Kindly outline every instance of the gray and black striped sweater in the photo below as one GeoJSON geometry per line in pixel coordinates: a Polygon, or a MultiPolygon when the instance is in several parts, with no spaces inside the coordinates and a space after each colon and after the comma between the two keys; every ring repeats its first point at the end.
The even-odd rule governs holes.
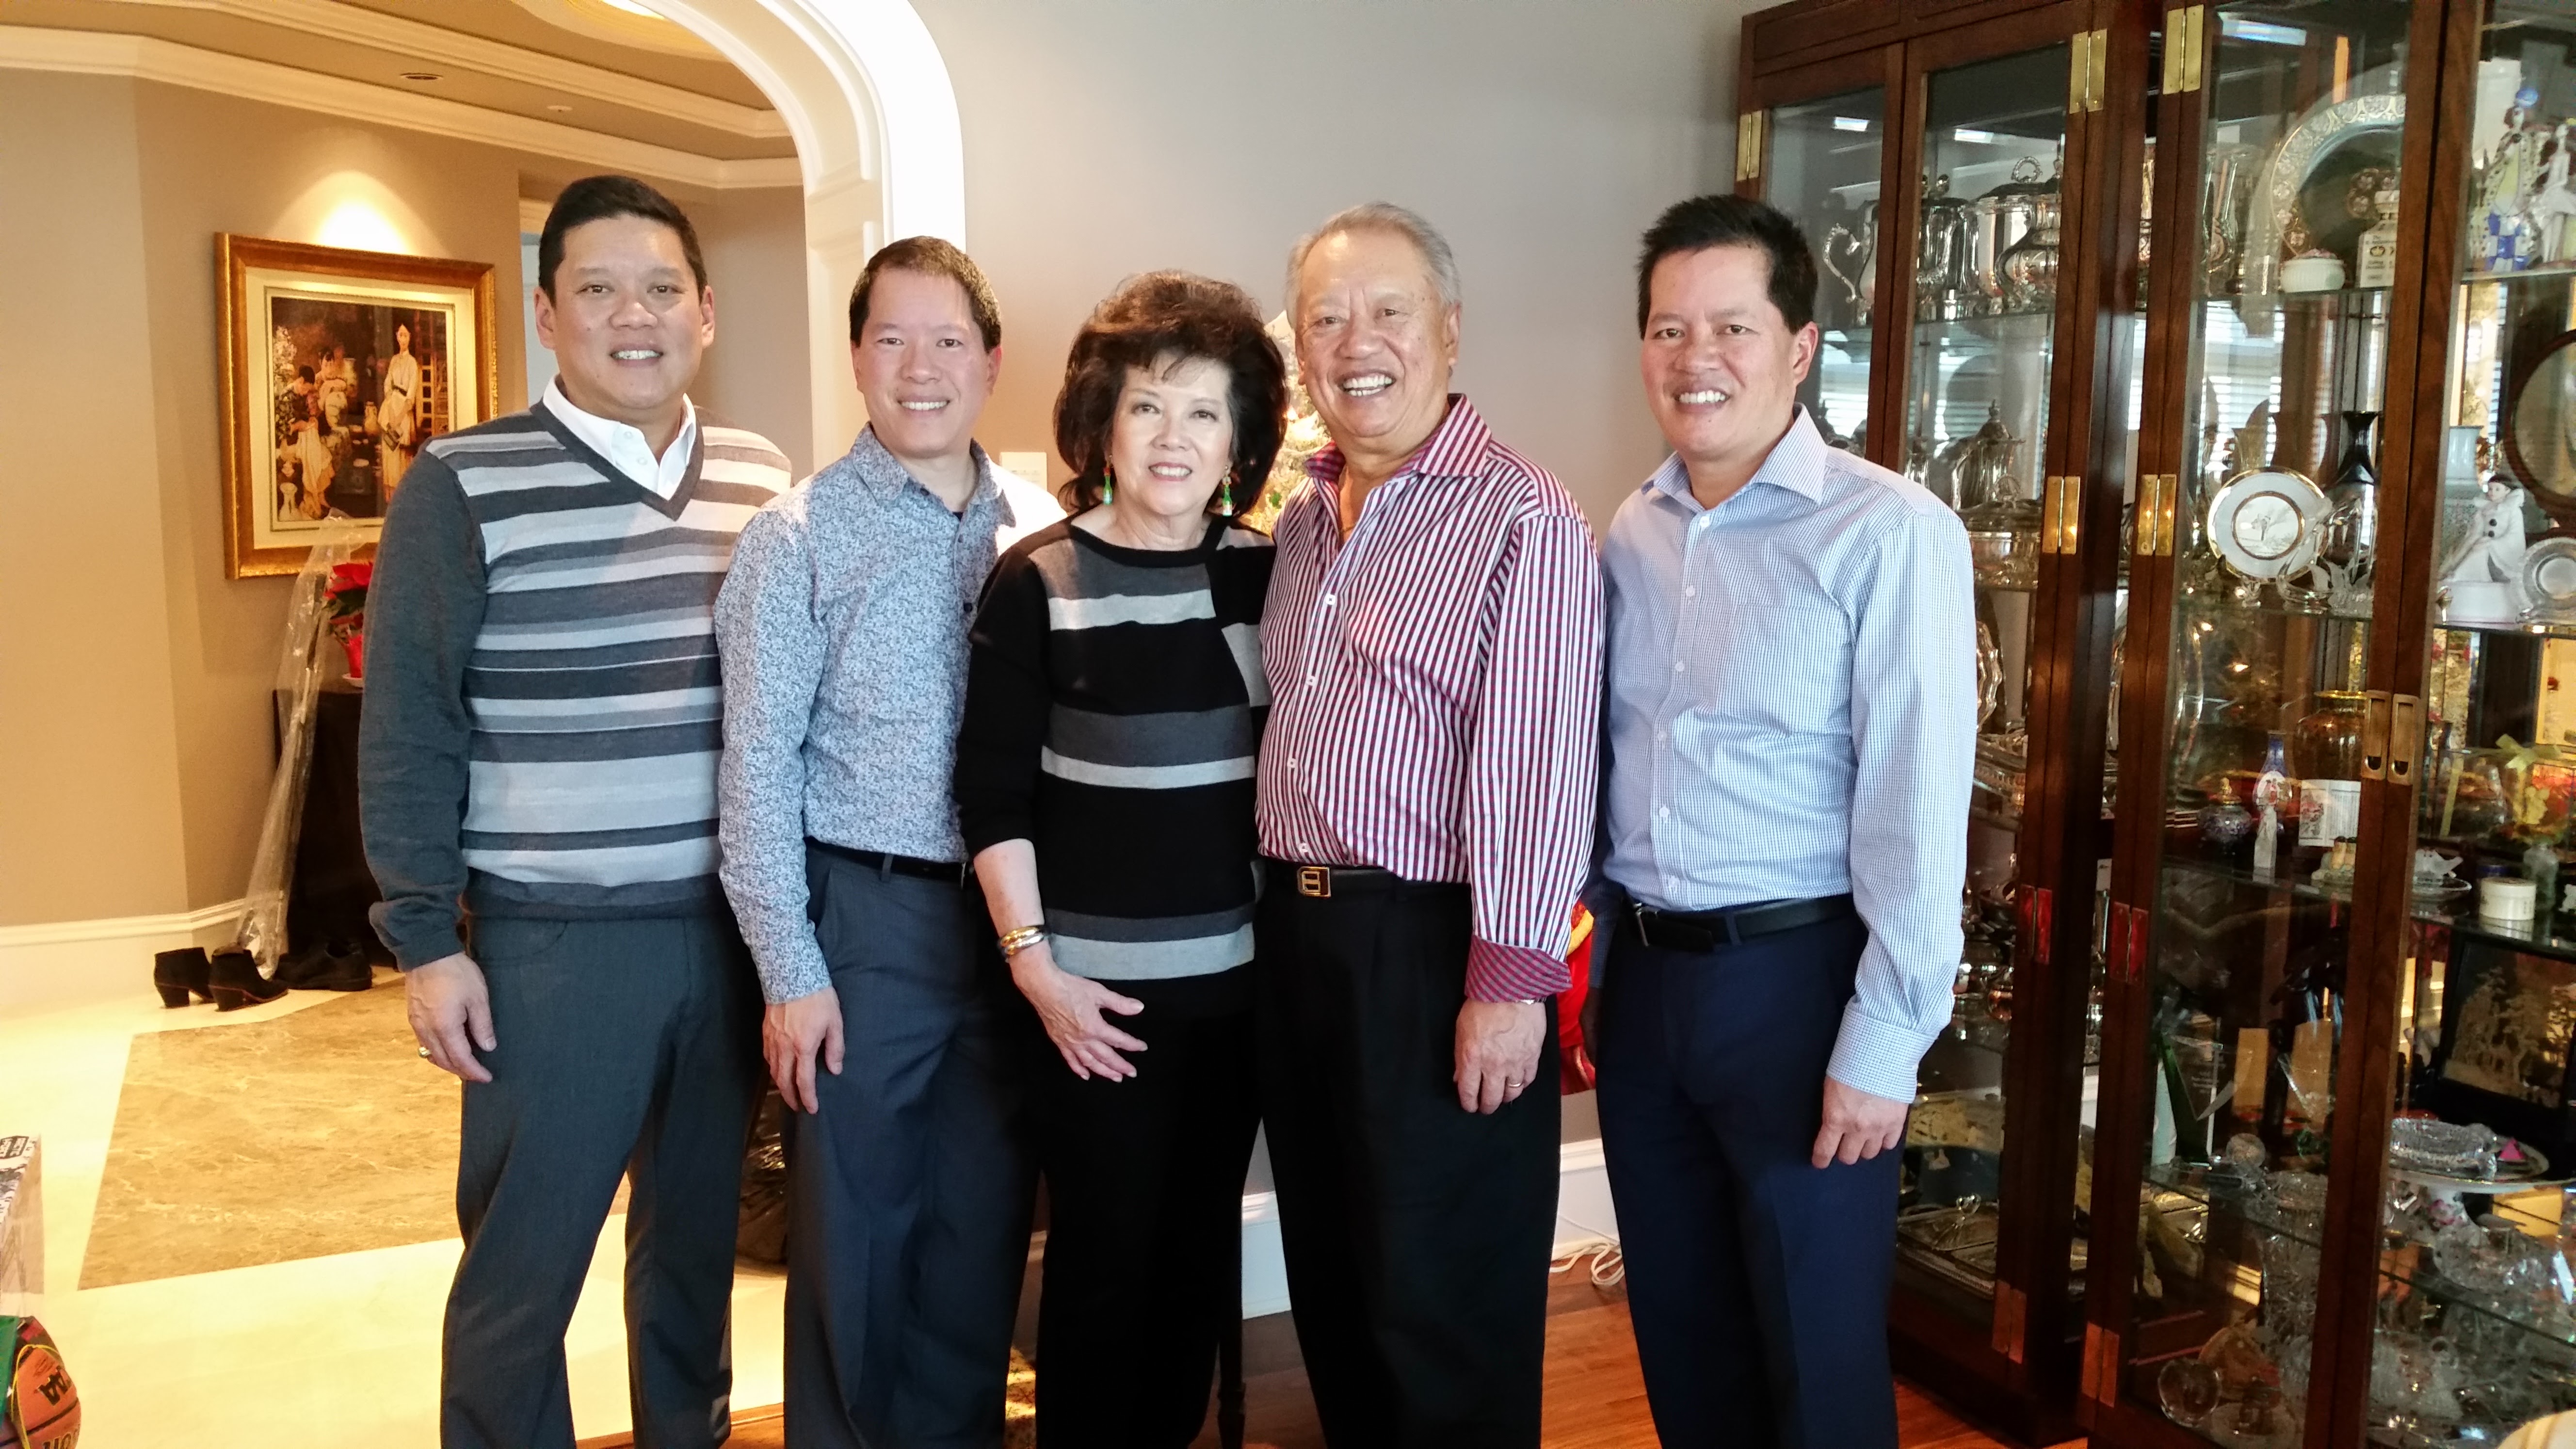
{"type": "Polygon", "coordinates": [[[407,472],[387,514],[370,590],[359,772],[365,853],[386,899],[373,912],[379,933],[406,969],[459,951],[459,899],[478,914],[573,918],[689,915],[723,908],[717,871],[715,773],[721,741],[721,695],[711,610],[743,525],[792,481],[787,460],[761,436],[699,423],[696,457],[669,500],[624,477],[541,406],[433,440],[407,472]]]}
{"type": "Polygon", "coordinates": [[[1273,552],[1266,536],[1212,519],[1200,547],[1166,552],[1117,547],[1065,521],[1029,536],[996,563],[975,623],[954,782],[961,830],[971,852],[1017,837],[1032,840],[1053,957],[1064,971],[1130,986],[1214,975],[1249,962],[1253,954],[1255,760],[1269,700],[1257,637],[1273,552]]]}

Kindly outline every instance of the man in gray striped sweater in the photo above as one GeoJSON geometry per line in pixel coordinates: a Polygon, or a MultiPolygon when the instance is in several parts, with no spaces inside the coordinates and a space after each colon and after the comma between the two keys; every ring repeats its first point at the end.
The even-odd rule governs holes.
{"type": "Polygon", "coordinates": [[[762,437],[702,422],[686,394],[714,332],[713,296],[689,219],[643,182],[605,175],[573,183],[556,203],[541,237],[535,313],[560,375],[535,407],[426,444],[389,509],[371,591],[360,779],[365,848],[384,895],[375,924],[404,971],[421,1057],[465,1080],[457,1202],[465,1246],[444,1323],[441,1425],[443,1449],[572,1449],[563,1336],[621,1176],[631,1179],[625,1292],[635,1442],[644,1449],[703,1449],[727,1436],[730,1382],[727,1330],[741,1154],[759,1082],[759,999],[750,962],[716,879],[716,776],[722,707],[711,611],[742,527],[791,481],[788,462],[762,437]]]}

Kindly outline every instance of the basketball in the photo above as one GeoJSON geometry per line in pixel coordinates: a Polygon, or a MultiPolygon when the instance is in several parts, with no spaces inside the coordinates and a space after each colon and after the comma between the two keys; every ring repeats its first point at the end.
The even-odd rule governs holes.
{"type": "Polygon", "coordinates": [[[53,1341],[36,1319],[0,1317],[0,1346],[8,1355],[8,1375],[0,1409],[0,1449],[76,1449],[81,1417],[78,1395],[53,1341]]]}

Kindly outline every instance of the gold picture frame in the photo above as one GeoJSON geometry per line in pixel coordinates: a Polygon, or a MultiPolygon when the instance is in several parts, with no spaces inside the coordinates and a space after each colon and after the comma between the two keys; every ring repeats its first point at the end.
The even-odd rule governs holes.
{"type": "Polygon", "coordinates": [[[299,570],[323,519],[335,512],[357,519],[372,540],[402,473],[429,438],[487,421],[499,412],[494,270],[488,263],[386,254],[219,233],[218,238],[226,553],[229,578],[290,574],[299,570]]]}

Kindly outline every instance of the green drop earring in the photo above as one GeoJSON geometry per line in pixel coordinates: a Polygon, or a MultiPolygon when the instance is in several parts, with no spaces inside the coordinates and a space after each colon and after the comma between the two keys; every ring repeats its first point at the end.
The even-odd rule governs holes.
{"type": "Polygon", "coordinates": [[[1231,496],[1231,489],[1235,479],[1235,471],[1231,466],[1221,482],[1219,500],[1219,515],[1229,517],[1234,516],[1235,510],[1231,496]]]}
{"type": "Polygon", "coordinates": [[[1100,501],[1104,506],[1114,502],[1114,469],[1104,461],[1103,468],[1103,479],[1100,494],[1100,501]]]}

